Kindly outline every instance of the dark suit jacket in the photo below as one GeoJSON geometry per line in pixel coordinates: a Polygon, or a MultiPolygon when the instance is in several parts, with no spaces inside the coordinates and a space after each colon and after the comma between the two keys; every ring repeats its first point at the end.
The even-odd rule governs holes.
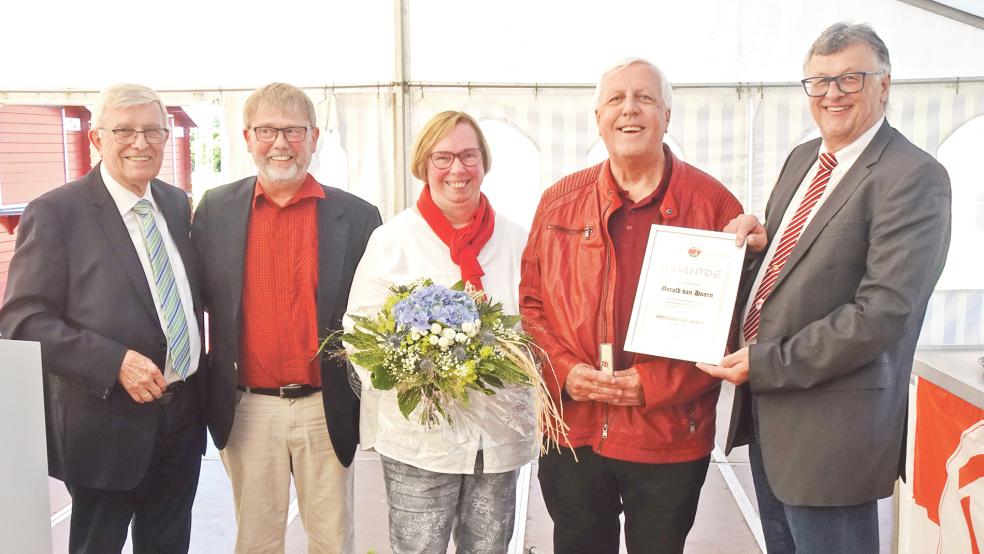
{"type": "MultiPolygon", "coordinates": [[[[5,338],[40,342],[44,377],[49,474],[70,484],[106,490],[127,490],[139,484],[151,461],[160,410],[157,404],[136,404],[117,381],[124,354],[129,348],[150,358],[160,368],[164,368],[167,346],[147,280],[123,220],[102,179],[98,165],[85,176],[43,195],[27,205],[18,230],[16,248],[10,267],[5,301],[0,311],[0,330],[5,338]]],[[[194,254],[190,239],[190,206],[185,192],[156,179],[150,185],[154,199],[164,215],[187,272],[201,329],[201,304],[198,298],[194,254]]],[[[200,364],[196,382],[203,399],[204,364],[200,364]]],[[[201,428],[201,448],[204,453],[205,431],[201,428]]]]}
{"type": "MultiPolygon", "coordinates": [[[[203,297],[209,316],[209,383],[208,426],[217,447],[221,450],[226,445],[235,415],[242,322],[242,296],[246,242],[256,177],[251,177],[210,190],[205,196],[194,214],[193,239],[198,255],[202,278],[203,297]]],[[[375,207],[353,195],[331,187],[323,187],[326,194],[317,204],[319,271],[317,305],[319,337],[342,328],[342,322],[354,273],[372,231],[382,223],[379,213],[375,207]]],[[[321,368],[324,407],[329,433],[335,453],[342,464],[348,466],[352,461],[358,440],[358,401],[349,384],[345,364],[333,356],[323,356],[321,368]]]]}
{"type": "MultiPolygon", "coordinates": [[[[749,419],[748,390],[757,409],[762,452],[768,481],[777,497],[787,504],[821,506],[852,505],[891,495],[896,477],[904,467],[904,439],[909,381],[914,352],[926,306],[944,264],[950,236],[950,183],[944,168],[885,122],[862,154],[831,193],[802,234],[761,313],[758,342],[750,347],[749,380],[739,391],[729,447],[747,438],[749,419]]],[[[795,191],[818,156],[819,138],[795,148],[788,158],[767,206],[765,227],[773,241],[795,191]]],[[[748,301],[753,279],[765,255],[760,255],[748,269],[739,306],[748,301]]]]}

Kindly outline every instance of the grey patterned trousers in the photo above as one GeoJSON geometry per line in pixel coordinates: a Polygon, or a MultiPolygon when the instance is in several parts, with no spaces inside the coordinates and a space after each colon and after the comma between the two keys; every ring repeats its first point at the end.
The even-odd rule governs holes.
{"type": "Polygon", "coordinates": [[[513,532],[518,469],[504,473],[484,474],[479,464],[474,474],[445,474],[427,471],[380,455],[382,463],[389,510],[390,545],[394,554],[446,554],[453,529],[456,552],[466,554],[501,554],[506,552],[513,532]]]}

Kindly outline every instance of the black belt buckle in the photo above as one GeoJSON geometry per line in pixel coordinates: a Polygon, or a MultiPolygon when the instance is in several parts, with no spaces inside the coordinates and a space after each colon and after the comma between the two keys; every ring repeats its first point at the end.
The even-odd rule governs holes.
{"type": "Polygon", "coordinates": [[[291,384],[279,387],[279,397],[283,399],[292,399],[305,396],[305,385],[297,384],[291,384]]]}

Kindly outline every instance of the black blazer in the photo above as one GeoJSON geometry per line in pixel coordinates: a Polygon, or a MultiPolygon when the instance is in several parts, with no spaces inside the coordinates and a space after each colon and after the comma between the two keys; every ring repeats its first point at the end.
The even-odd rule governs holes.
{"type": "MultiPolygon", "coordinates": [[[[242,322],[242,296],[246,242],[256,177],[250,177],[206,192],[195,214],[192,233],[201,271],[204,303],[209,315],[209,381],[207,422],[215,444],[220,450],[226,446],[235,415],[242,322]]],[[[341,329],[353,276],[372,231],[382,223],[376,207],[353,195],[332,187],[323,187],[326,195],[317,204],[319,273],[317,303],[319,337],[341,329]]],[[[351,464],[358,441],[359,403],[349,384],[344,363],[331,356],[323,356],[321,367],[324,407],[331,442],[339,461],[346,466],[351,464]]]]}
{"type": "MultiPolygon", "coordinates": [[[[43,366],[49,474],[70,484],[106,490],[127,490],[139,484],[149,466],[159,419],[159,405],[135,403],[117,380],[123,358],[128,348],[143,354],[163,369],[166,356],[166,336],[160,324],[147,279],[125,225],[101,177],[98,163],[87,175],[47,193],[30,203],[24,211],[10,268],[5,301],[0,311],[0,330],[5,338],[40,342],[43,366]]],[[[185,192],[156,179],[149,184],[155,200],[164,215],[189,277],[198,323],[202,330],[202,308],[198,293],[194,252],[189,238],[191,210],[185,192]]],[[[196,384],[200,400],[204,401],[204,362],[200,361],[196,384]]],[[[204,425],[201,430],[201,450],[205,447],[204,425]]]]}

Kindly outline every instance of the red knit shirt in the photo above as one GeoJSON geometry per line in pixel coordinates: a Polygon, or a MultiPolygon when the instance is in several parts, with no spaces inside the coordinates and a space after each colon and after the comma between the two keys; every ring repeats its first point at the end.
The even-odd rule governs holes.
{"type": "Polygon", "coordinates": [[[320,387],[320,364],[315,356],[319,342],[317,322],[318,253],[317,200],[326,197],[320,184],[309,174],[301,187],[283,208],[268,199],[259,180],[255,186],[246,244],[243,291],[243,324],[241,337],[240,384],[258,388],[274,388],[290,384],[308,384],[320,387]]]}
{"type": "Polygon", "coordinates": [[[617,278],[615,287],[614,310],[615,342],[613,346],[615,370],[625,370],[633,365],[636,353],[624,351],[624,346],[649,237],[651,226],[661,222],[660,215],[661,203],[669,182],[672,171],[672,164],[667,160],[662,178],[655,190],[651,194],[637,202],[633,202],[626,191],[614,183],[610,170],[601,177],[611,183],[621,198],[622,205],[613,212],[608,221],[608,227],[614,248],[617,278]]]}

